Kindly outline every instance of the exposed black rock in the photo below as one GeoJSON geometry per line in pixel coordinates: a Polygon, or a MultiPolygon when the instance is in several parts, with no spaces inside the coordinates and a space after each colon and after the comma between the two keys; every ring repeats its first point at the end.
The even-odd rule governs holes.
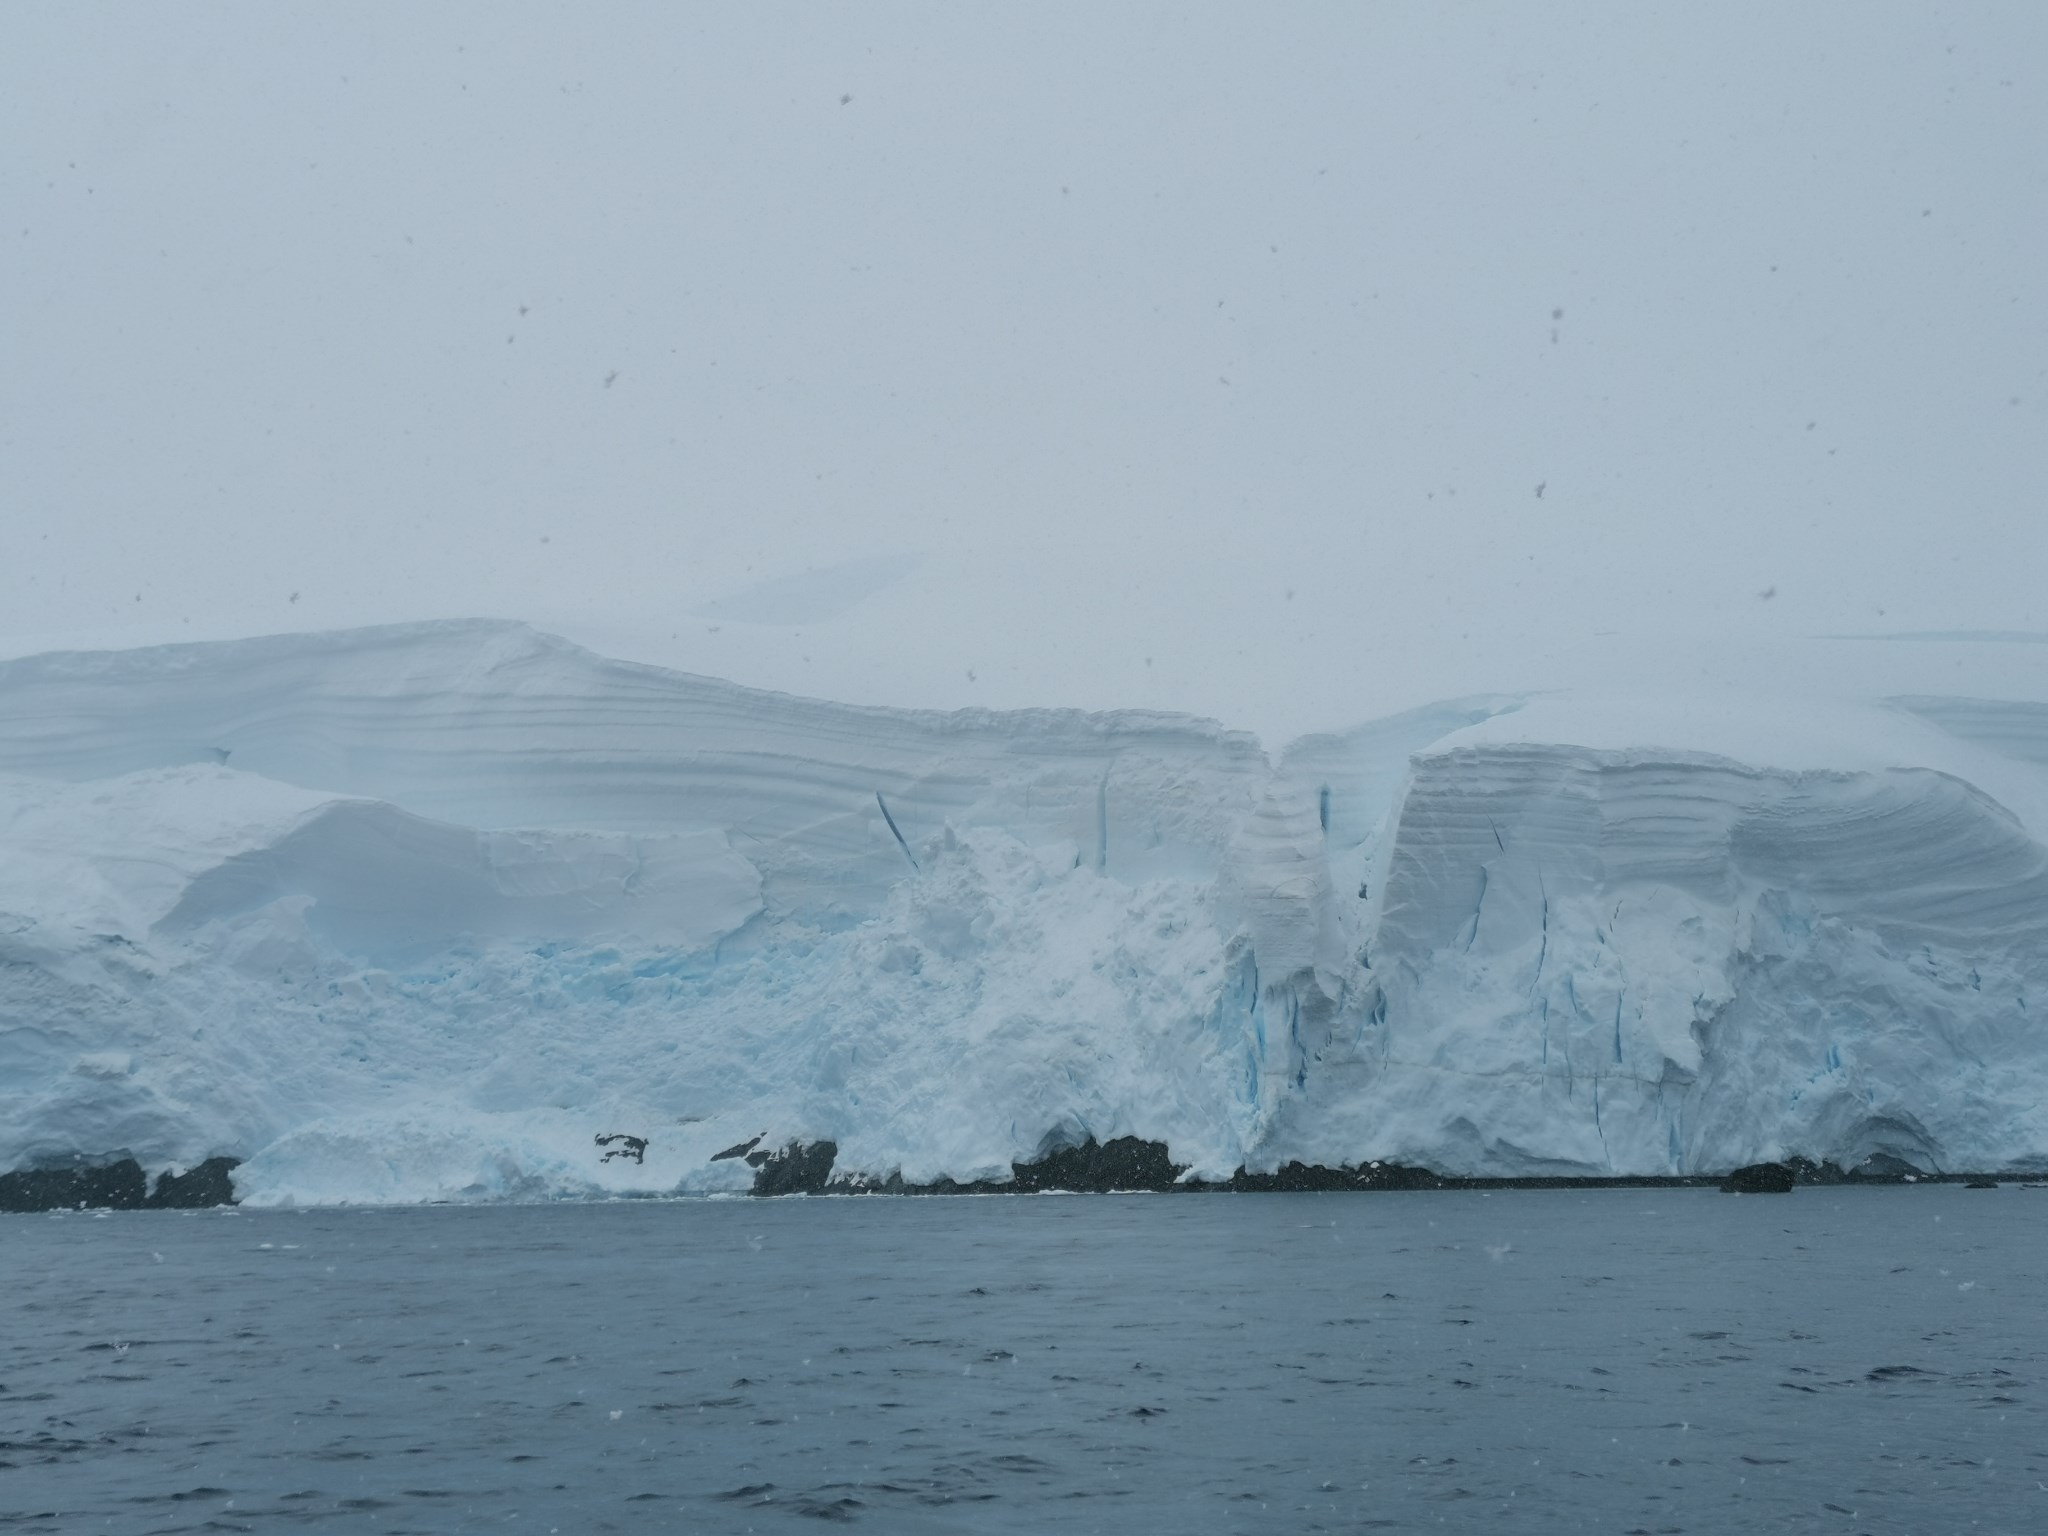
{"type": "MultiPolygon", "coordinates": [[[[1741,1193],[1788,1192],[1797,1185],[1954,1183],[1973,1189],[1998,1188],[1997,1180],[1982,1174],[1921,1172],[1889,1159],[1875,1159],[1852,1170],[1799,1157],[1737,1169],[1723,1180],[1709,1176],[1465,1177],[1441,1175],[1425,1168],[1378,1162],[1332,1167],[1291,1162],[1270,1173],[1251,1174],[1241,1167],[1226,1181],[1183,1180],[1185,1166],[1172,1163],[1166,1143],[1125,1137],[1057,1149],[1031,1162],[1013,1164],[1009,1180],[911,1184],[898,1173],[835,1173],[837,1143],[792,1141],[775,1151],[762,1149],[763,1134],[714,1154],[713,1161],[743,1158],[755,1171],[752,1194],[949,1194],[1063,1192],[1335,1192],[1541,1188],[1660,1188],[1713,1186],[1741,1193]]],[[[0,1173],[0,1212],[34,1212],[58,1209],[202,1208],[236,1204],[230,1175],[239,1160],[216,1156],[181,1174],[161,1173],[152,1192],[141,1166],[131,1157],[100,1165],[75,1165],[0,1173]]],[[[643,1140],[614,1134],[599,1142],[641,1142],[614,1155],[632,1156],[643,1140]]]]}
{"type": "Polygon", "coordinates": [[[1060,1192],[1290,1192],[1544,1188],[1711,1186],[1718,1181],[1710,1177],[1506,1178],[1463,1178],[1439,1175],[1427,1169],[1377,1162],[1335,1168],[1291,1162],[1271,1173],[1252,1174],[1241,1168],[1224,1181],[1185,1181],[1185,1166],[1172,1163],[1166,1143],[1123,1137],[1100,1144],[1092,1138],[1078,1146],[1059,1148],[1027,1163],[1013,1163],[1009,1180],[906,1182],[900,1174],[832,1173],[829,1161],[818,1161],[830,1143],[791,1143],[774,1154],[757,1148],[744,1154],[746,1161],[757,1169],[753,1193],[910,1194],[978,1194],[1060,1192]]]}
{"type": "MultiPolygon", "coordinates": [[[[1102,1144],[1091,1138],[1079,1146],[1059,1148],[1029,1163],[1013,1163],[1011,1179],[960,1182],[946,1177],[927,1184],[907,1183],[897,1171],[882,1177],[853,1172],[830,1179],[823,1192],[839,1194],[962,1194],[1028,1193],[1051,1191],[1104,1193],[1113,1192],[1164,1191],[1187,1187],[1176,1183],[1185,1166],[1172,1164],[1165,1143],[1124,1136],[1102,1144]]],[[[754,1193],[764,1193],[758,1174],[754,1193]]]]}
{"type": "Polygon", "coordinates": [[[830,1179],[825,1192],[835,1194],[896,1194],[985,1192],[980,1185],[958,1185],[947,1179],[930,1186],[906,1184],[899,1171],[893,1171],[885,1177],[861,1173],[842,1174],[830,1179]]]}
{"type": "Polygon", "coordinates": [[[1784,1163],[1766,1162],[1735,1169],[1720,1185],[1722,1192],[1743,1193],[1785,1193],[1793,1191],[1796,1179],[1795,1169],[1784,1163]]]}
{"type": "Polygon", "coordinates": [[[1357,1170],[1342,1167],[1334,1168],[1291,1161],[1271,1173],[1253,1174],[1240,1167],[1222,1187],[1235,1192],[1309,1192],[1347,1190],[1361,1187],[1356,1181],[1357,1170]]]}
{"type": "Polygon", "coordinates": [[[1058,1149],[1029,1164],[1012,1164],[1012,1182],[1006,1187],[1021,1193],[1054,1190],[1097,1192],[1171,1190],[1185,1167],[1171,1163],[1166,1144],[1127,1136],[1098,1144],[1092,1137],[1080,1146],[1058,1149]]]}
{"type": "Polygon", "coordinates": [[[181,1175],[160,1174],[153,1194],[141,1165],[131,1157],[109,1163],[23,1170],[0,1174],[0,1211],[20,1213],[65,1209],[199,1208],[235,1203],[230,1175],[238,1159],[212,1158],[181,1175]]]}
{"type": "Polygon", "coordinates": [[[1907,1184],[1939,1180],[1940,1176],[1928,1174],[1899,1159],[1880,1153],[1851,1168],[1844,1168],[1831,1162],[1817,1162],[1804,1157],[1793,1157],[1784,1161],[1794,1171],[1796,1183],[1828,1186],[1847,1184],[1907,1184]]]}
{"type": "Polygon", "coordinates": [[[147,1203],[150,1207],[192,1209],[236,1204],[230,1173],[239,1164],[237,1159],[217,1157],[205,1161],[179,1176],[166,1172],[159,1175],[156,1186],[147,1203]]]}
{"type": "Polygon", "coordinates": [[[1468,1181],[1448,1179],[1427,1170],[1377,1162],[1332,1168],[1292,1161],[1271,1173],[1253,1174],[1240,1167],[1226,1183],[1198,1187],[1222,1189],[1237,1192],[1295,1192],[1438,1189],[1464,1187],[1468,1181]]]}
{"type": "Polygon", "coordinates": [[[1228,1180],[1186,1180],[1185,1165],[1174,1164],[1165,1143],[1126,1137],[1056,1149],[1033,1161],[1013,1164],[1008,1180],[907,1182],[899,1173],[835,1172],[836,1143],[791,1141],[775,1152],[760,1148],[762,1136],[720,1152],[714,1160],[742,1157],[756,1170],[753,1194],[974,1194],[1137,1191],[1221,1193],[1630,1188],[1713,1188],[1742,1193],[1783,1193],[1798,1185],[1970,1183],[1970,1187],[1995,1187],[1995,1182],[1975,1173],[1927,1174],[1885,1159],[1848,1169],[1803,1158],[1747,1166],[1727,1175],[1468,1177],[1441,1175],[1428,1169],[1381,1162],[1332,1167],[1291,1162],[1272,1172],[1253,1174],[1240,1167],[1228,1180]]]}
{"type": "Polygon", "coordinates": [[[836,1143],[791,1141],[775,1152],[760,1148],[758,1137],[717,1154],[719,1159],[741,1157],[756,1170],[753,1193],[760,1195],[800,1193],[861,1194],[964,1194],[1149,1191],[1198,1193],[1327,1192],[1453,1190],[1719,1187],[1725,1191],[1751,1193],[1788,1192],[1798,1184],[1895,1184],[1984,1181],[1980,1175],[1901,1172],[1908,1165],[1872,1162],[1851,1170],[1802,1158],[1747,1166],[1728,1175],[1471,1177],[1440,1175],[1428,1169],[1381,1162],[1333,1167],[1291,1162],[1272,1172],[1252,1174],[1241,1167],[1226,1181],[1185,1180],[1185,1166],[1172,1163],[1166,1143],[1126,1137],[1056,1149],[1030,1162],[1014,1163],[1008,1180],[907,1182],[899,1173],[835,1172],[836,1143]]]}
{"type": "Polygon", "coordinates": [[[616,1158],[630,1158],[637,1164],[644,1163],[644,1155],[648,1145],[648,1139],[624,1133],[598,1134],[594,1139],[597,1146],[608,1148],[600,1158],[600,1162],[608,1163],[616,1158]]]}
{"type": "Polygon", "coordinates": [[[829,1141],[806,1142],[792,1141],[776,1152],[764,1154],[758,1150],[747,1155],[746,1161],[756,1169],[752,1192],[756,1195],[813,1194],[827,1192],[837,1152],[836,1143],[829,1141]]]}
{"type": "Polygon", "coordinates": [[[144,1206],[148,1192],[144,1172],[134,1159],[125,1159],[105,1166],[33,1169],[0,1175],[0,1210],[19,1212],[85,1208],[135,1209],[144,1206]]]}

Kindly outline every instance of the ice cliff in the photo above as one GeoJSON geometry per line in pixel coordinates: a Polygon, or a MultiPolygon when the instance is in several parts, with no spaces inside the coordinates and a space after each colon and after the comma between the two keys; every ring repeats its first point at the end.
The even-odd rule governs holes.
{"type": "Polygon", "coordinates": [[[834,706],[607,659],[515,624],[463,622],[0,662],[0,1170],[133,1155],[151,1169],[237,1156],[237,1189],[253,1201],[400,1201],[744,1187],[752,1170],[712,1154],[753,1137],[835,1140],[841,1168],[922,1180],[1007,1177],[1010,1164],[1092,1136],[1159,1139],[1197,1175],[1376,1159],[1484,1175],[1712,1172],[1780,1155],[1991,1171],[2048,1166],[2048,704],[1943,695],[1714,709],[1580,694],[1462,699],[1266,753],[1255,739],[1204,721],[1145,713],[920,712],[834,706]],[[599,1161],[595,1135],[645,1136],[645,1162],[599,1161]]]}

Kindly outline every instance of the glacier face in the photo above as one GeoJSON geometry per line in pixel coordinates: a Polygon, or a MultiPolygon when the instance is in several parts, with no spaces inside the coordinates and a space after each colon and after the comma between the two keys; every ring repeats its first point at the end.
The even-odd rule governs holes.
{"type": "Polygon", "coordinates": [[[1709,1172],[1780,1155],[1991,1171],[2048,1166],[2048,1039],[2032,1022],[2048,997],[2048,707],[1946,696],[1692,710],[1668,700],[1472,697],[1295,743],[1277,756],[1213,723],[1147,713],[921,712],[835,706],[614,661],[510,623],[464,622],[0,662],[0,1168],[130,1153],[152,1168],[238,1156],[237,1189],[254,1201],[401,1201],[745,1187],[752,1170],[711,1154],[754,1136],[835,1140],[842,1170],[975,1180],[1087,1136],[1160,1139],[1199,1176],[1376,1159],[1481,1175],[1709,1172]],[[593,1137],[618,1130],[650,1139],[645,1162],[600,1162],[593,1137]]]}

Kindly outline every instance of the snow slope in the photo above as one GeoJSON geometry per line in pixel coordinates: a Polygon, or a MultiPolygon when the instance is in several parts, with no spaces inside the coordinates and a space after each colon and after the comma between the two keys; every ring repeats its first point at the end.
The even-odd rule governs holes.
{"type": "Polygon", "coordinates": [[[836,1140],[841,1170],[979,1179],[1086,1135],[1158,1138],[1199,1175],[1373,1158],[1484,1174],[1709,1172],[1779,1154],[1987,1170],[2048,1165],[2048,836],[2048,705],[2027,698],[1511,695],[1450,701],[1266,753],[1252,737],[1203,721],[1134,712],[917,712],[816,703],[605,658],[513,623],[459,622],[0,662],[0,1168],[130,1153],[155,1168],[231,1154],[246,1199],[391,1201],[745,1187],[751,1170],[711,1154],[754,1136],[836,1140]],[[650,1138],[645,1164],[600,1162],[593,1137],[616,1130],[650,1138]]]}

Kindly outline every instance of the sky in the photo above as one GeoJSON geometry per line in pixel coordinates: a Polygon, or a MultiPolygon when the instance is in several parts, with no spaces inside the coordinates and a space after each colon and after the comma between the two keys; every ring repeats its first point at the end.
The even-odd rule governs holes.
{"type": "Polygon", "coordinates": [[[2048,5],[2020,3],[1101,5],[535,5],[7,5],[0,22],[0,654],[463,616],[516,617],[609,651],[764,686],[865,703],[1187,709],[1280,736],[1438,697],[1614,666],[1646,686],[1706,651],[1827,635],[2048,629],[2048,5]]]}

